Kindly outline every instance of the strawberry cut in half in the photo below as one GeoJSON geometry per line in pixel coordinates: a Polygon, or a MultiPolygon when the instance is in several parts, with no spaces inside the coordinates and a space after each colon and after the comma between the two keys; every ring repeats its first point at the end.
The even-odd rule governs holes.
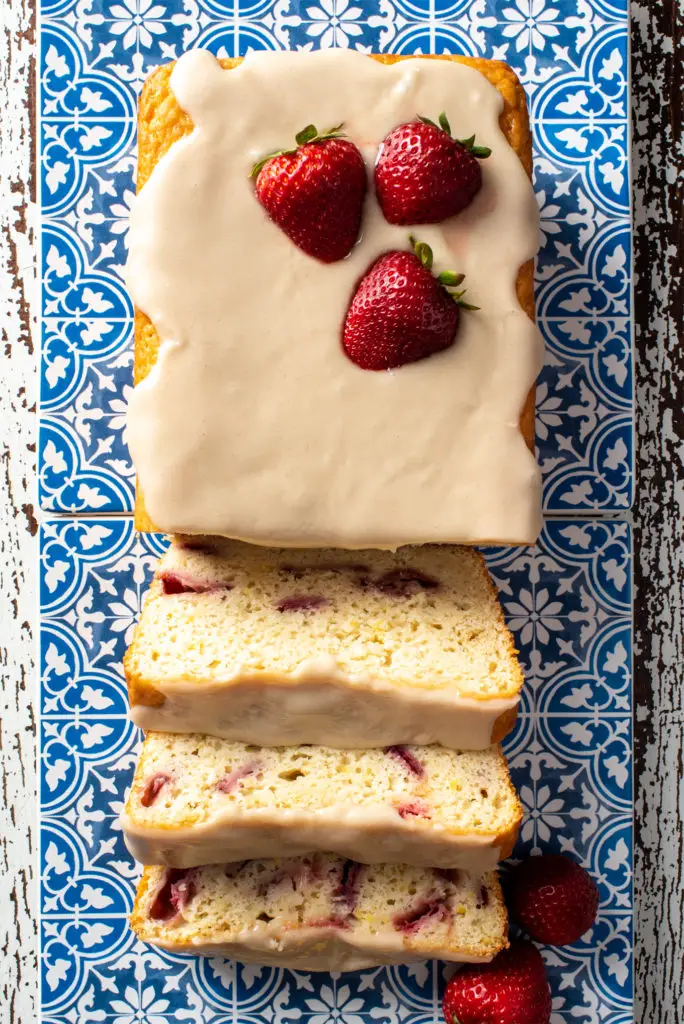
{"type": "Polygon", "coordinates": [[[433,254],[429,246],[410,237],[413,252],[397,250],[382,255],[372,264],[358,284],[351,301],[344,324],[342,344],[347,355],[359,368],[376,371],[392,369],[424,359],[450,347],[456,339],[462,309],[473,310],[478,308],[463,301],[463,291],[451,291],[463,282],[464,276],[447,271],[436,277],[432,274],[433,254]]]}
{"type": "Polygon", "coordinates": [[[480,161],[490,155],[491,149],[475,145],[475,136],[462,140],[452,139],[450,124],[443,111],[439,117],[439,125],[424,117],[397,127],[386,136],[380,147],[375,169],[375,192],[385,218],[390,224],[405,225],[432,224],[441,222],[461,212],[470,204],[482,187],[482,173],[480,161]]]}
{"type": "Polygon", "coordinates": [[[256,197],[272,221],[305,253],[325,263],[337,262],[347,256],[358,238],[367,186],[367,171],[362,155],[355,145],[343,137],[342,124],[320,134],[314,125],[309,125],[296,135],[296,148],[268,154],[254,165],[251,175],[255,180],[256,197]]]}

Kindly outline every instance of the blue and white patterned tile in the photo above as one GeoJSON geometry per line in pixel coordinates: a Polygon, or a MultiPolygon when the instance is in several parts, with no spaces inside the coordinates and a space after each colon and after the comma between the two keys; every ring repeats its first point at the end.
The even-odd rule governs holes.
{"type": "MultiPolygon", "coordinates": [[[[128,145],[124,154],[116,156],[111,160],[88,165],[82,176],[80,189],[55,197],[53,206],[49,205],[53,197],[49,196],[43,207],[44,227],[64,225],[70,230],[83,250],[86,263],[112,274],[121,282],[127,255],[126,240],[131,203],[134,197],[135,158],[128,145]]],[[[42,185],[43,196],[46,196],[46,180],[53,171],[47,155],[42,185]]]]}
{"type": "MultiPolygon", "coordinates": [[[[135,534],[130,517],[46,520],[41,529],[41,883],[44,1021],[146,1020],[158,1024],[180,1021],[268,1024],[305,1018],[320,1022],[422,1024],[438,1019],[438,997],[452,967],[428,963],[342,975],[313,975],[161,953],[141,946],[126,929],[138,872],[125,849],[117,820],[140,738],[126,718],[126,694],[121,661],[155,563],[167,544],[163,536],[135,534]]],[[[567,852],[589,866],[602,894],[599,921],[591,934],[572,948],[544,951],[552,979],[555,1024],[570,1024],[579,1020],[631,1024],[632,833],[631,756],[631,541],[628,527],[620,521],[549,521],[535,549],[490,549],[485,553],[526,668],[527,686],[518,725],[506,745],[526,814],[516,855],[551,850],[567,852]]]]}
{"type": "Polygon", "coordinates": [[[109,447],[107,424],[118,422],[130,381],[130,350],[98,355],[96,346],[81,355],[73,340],[86,319],[125,324],[125,347],[130,346],[131,307],[122,284],[128,210],[133,190],[136,97],[149,70],[196,45],[222,56],[243,55],[253,49],[341,47],[402,53],[455,52],[508,60],[522,78],[530,100],[535,136],[535,185],[544,220],[536,283],[540,325],[549,346],[538,399],[538,438],[547,513],[627,510],[633,499],[633,433],[627,87],[627,0],[383,0],[43,0],[41,30],[41,189],[44,317],[72,321],[51,334],[43,353],[43,383],[49,383],[39,442],[41,507],[59,512],[130,512],[133,504],[133,475],[120,431],[109,447]],[[107,394],[97,397],[99,377],[107,379],[107,394]]]}
{"type": "Polygon", "coordinates": [[[100,263],[109,257],[108,247],[100,241],[95,258],[91,258],[92,249],[86,248],[78,232],[65,221],[52,220],[43,222],[42,233],[42,302],[43,323],[54,317],[73,320],[77,325],[88,319],[100,319],[107,322],[114,321],[131,322],[132,308],[128,295],[119,277],[101,268],[100,263]]]}
{"type": "Polygon", "coordinates": [[[131,506],[134,499],[134,474],[124,437],[127,394],[132,386],[131,324],[126,320],[83,319],[78,321],[50,318],[43,321],[43,355],[41,367],[41,391],[42,413],[40,432],[42,455],[39,476],[44,508],[59,511],[67,504],[72,512],[118,512],[131,506]]]}

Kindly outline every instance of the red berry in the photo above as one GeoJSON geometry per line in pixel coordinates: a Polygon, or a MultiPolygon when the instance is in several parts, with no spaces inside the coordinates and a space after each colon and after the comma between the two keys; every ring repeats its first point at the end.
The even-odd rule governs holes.
{"type": "Polygon", "coordinates": [[[394,251],[382,256],[372,265],[361,280],[352,298],[346,317],[343,333],[343,346],[350,359],[364,370],[386,370],[420,360],[451,346],[455,339],[460,317],[459,305],[417,256],[410,252],[394,251]]]}
{"type": "Polygon", "coordinates": [[[218,590],[233,590],[234,584],[230,581],[211,581],[199,579],[184,571],[177,572],[163,571],[158,576],[164,595],[174,595],[191,593],[196,594],[205,593],[218,590]]]}
{"type": "Polygon", "coordinates": [[[393,745],[385,748],[384,753],[393,757],[409,770],[409,772],[419,778],[424,778],[426,774],[425,766],[413,752],[403,745],[393,745]]]}
{"type": "Polygon", "coordinates": [[[580,865],[563,855],[548,854],[538,857],[529,857],[509,872],[507,883],[508,904],[511,915],[532,938],[540,942],[560,946],[574,943],[595,923],[599,902],[599,892],[594,880],[580,865]]]}
{"type": "Polygon", "coordinates": [[[471,965],[460,969],[448,983],[443,1000],[443,1013],[447,1024],[549,1024],[551,1013],[551,997],[543,959],[535,946],[526,941],[516,940],[490,963],[481,965],[471,965]]]}
{"type": "Polygon", "coordinates": [[[389,596],[398,598],[411,596],[424,590],[430,590],[439,589],[440,584],[438,579],[419,570],[404,568],[395,568],[384,573],[376,579],[373,584],[376,589],[389,596]]]}
{"type": "Polygon", "coordinates": [[[196,894],[196,888],[191,869],[168,869],[165,873],[163,882],[156,894],[149,910],[149,916],[154,920],[168,921],[182,915],[184,909],[196,894]]]}
{"type": "Polygon", "coordinates": [[[462,142],[451,138],[447,119],[441,114],[440,119],[441,128],[430,122],[419,120],[401,125],[393,130],[384,140],[380,147],[375,169],[375,186],[376,194],[386,220],[393,224],[409,225],[438,223],[457,214],[469,205],[482,186],[482,173],[479,160],[490,153],[484,147],[474,147],[474,137],[462,142]]]}
{"type": "Polygon", "coordinates": [[[219,779],[215,786],[216,790],[222,793],[227,794],[231,793],[238,788],[242,780],[254,775],[261,767],[260,762],[256,759],[252,759],[236,767],[219,779]]]}
{"type": "Polygon", "coordinates": [[[298,149],[274,154],[256,165],[252,172],[256,179],[256,196],[269,216],[297,246],[309,255],[327,264],[347,257],[356,242],[360,228],[364,199],[367,187],[367,172],[361,153],[355,145],[339,136],[339,128],[319,135],[312,125],[297,135],[298,149]]]}
{"type": "Polygon", "coordinates": [[[148,779],[141,795],[140,800],[142,806],[148,808],[153,805],[164,786],[171,781],[171,776],[166,773],[158,772],[148,779]]]}
{"type": "Polygon", "coordinates": [[[279,612],[303,612],[319,610],[329,604],[328,599],[322,595],[306,594],[300,594],[282,598],[276,602],[276,607],[279,612]]]}
{"type": "Polygon", "coordinates": [[[431,818],[429,807],[425,802],[417,800],[397,805],[396,809],[398,814],[404,819],[414,817],[431,818]]]}

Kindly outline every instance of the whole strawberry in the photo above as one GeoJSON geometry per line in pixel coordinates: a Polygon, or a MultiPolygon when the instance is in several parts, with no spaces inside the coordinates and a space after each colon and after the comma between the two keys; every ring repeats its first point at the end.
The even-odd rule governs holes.
{"type": "Polygon", "coordinates": [[[481,965],[471,965],[460,969],[448,983],[443,1000],[443,1012],[446,1024],[549,1024],[551,1013],[551,997],[543,959],[535,946],[527,941],[517,940],[490,963],[481,965]]]}
{"type": "Polygon", "coordinates": [[[392,251],[378,258],[361,279],[352,298],[345,320],[343,332],[343,346],[350,359],[364,370],[387,370],[420,360],[448,348],[454,343],[459,324],[461,308],[477,309],[462,300],[463,292],[451,293],[447,287],[460,285],[464,276],[445,271],[437,278],[431,273],[433,254],[428,245],[411,240],[415,251],[392,251]]]}
{"type": "Polygon", "coordinates": [[[563,946],[577,941],[595,923],[599,902],[599,892],[591,876],[577,863],[563,855],[548,854],[538,857],[530,857],[512,869],[507,878],[507,901],[511,917],[535,940],[552,945],[563,946]]]}
{"type": "Polygon", "coordinates": [[[438,125],[426,118],[400,125],[387,135],[380,147],[375,169],[375,187],[377,198],[386,220],[391,224],[409,225],[438,223],[459,213],[469,205],[482,186],[482,174],[479,160],[491,155],[489,148],[475,146],[475,136],[465,140],[453,140],[447,116],[441,113],[438,125]]]}
{"type": "Polygon", "coordinates": [[[269,216],[297,246],[309,255],[325,263],[335,262],[347,256],[356,242],[360,229],[364,198],[367,188],[367,172],[361,153],[355,145],[342,137],[341,125],[319,134],[314,125],[309,125],[296,136],[297,148],[271,153],[253,166],[252,175],[256,180],[256,196],[269,216]]]}

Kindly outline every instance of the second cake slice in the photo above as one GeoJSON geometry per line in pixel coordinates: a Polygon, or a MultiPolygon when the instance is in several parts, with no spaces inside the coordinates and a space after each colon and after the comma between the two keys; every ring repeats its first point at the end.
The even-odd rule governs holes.
{"type": "Polygon", "coordinates": [[[198,735],[149,733],[146,737],[122,820],[127,843],[135,857],[144,863],[184,868],[214,862],[273,856],[296,856],[318,850],[331,852],[365,863],[403,863],[486,872],[511,853],[523,812],[512,786],[505,760],[497,746],[481,752],[451,751],[441,747],[391,747],[384,750],[353,751],[311,746],[263,748],[198,735]]]}

